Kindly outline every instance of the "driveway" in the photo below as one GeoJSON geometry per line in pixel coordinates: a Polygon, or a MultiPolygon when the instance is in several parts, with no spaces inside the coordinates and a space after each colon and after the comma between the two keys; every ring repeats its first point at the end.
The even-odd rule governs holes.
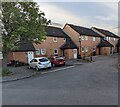
{"type": "Polygon", "coordinates": [[[60,70],[59,72],[52,72],[46,75],[46,74],[42,75],[38,75],[28,79],[17,81],[7,83],[3,83],[3,96],[2,94],[3,100],[3,105],[118,105],[118,71],[116,67],[116,66],[118,59],[117,55],[112,55],[114,56],[104,57],[97,57],[95,62],[85,64],[81,66],[82,65],[75,65],[74,67],[67,69],[60,70]]]}

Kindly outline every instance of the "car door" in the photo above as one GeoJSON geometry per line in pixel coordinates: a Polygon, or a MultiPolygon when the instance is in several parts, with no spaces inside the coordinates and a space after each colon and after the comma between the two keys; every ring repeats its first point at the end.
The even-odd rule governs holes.
{"type": "Polygon", "coordinates": [[[36,68],[38,62],[37,59],[34,59],[33,66],[33,68],[36,68]]]}
{"type": "Polygon", "coordinates": [[[32,59],[29,63],[30,67],[34,68],[33,67],[34,59],[32,59]]]}

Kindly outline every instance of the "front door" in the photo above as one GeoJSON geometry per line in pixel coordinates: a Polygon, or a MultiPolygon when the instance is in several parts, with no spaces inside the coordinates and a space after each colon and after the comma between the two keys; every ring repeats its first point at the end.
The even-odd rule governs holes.
{"type": "Polygon", "coordinates": [[[34,52],[30,51],[28,53],[28,64],[34,57],[34,52]]]}
{"type": "Polygon", "coordinates": [[[74,59],[77,59],[77,49],[73,49],[74,55],[74,59]]]}

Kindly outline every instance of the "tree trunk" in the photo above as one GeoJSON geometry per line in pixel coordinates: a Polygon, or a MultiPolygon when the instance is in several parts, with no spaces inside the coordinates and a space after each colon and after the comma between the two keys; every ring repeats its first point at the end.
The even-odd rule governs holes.
{"type": "Polygon", "coordinates": [[[7,64],[7,53],[3,53],[3,57],[2,64],[2,68],[3,70],[8,69],[7,64]]]}

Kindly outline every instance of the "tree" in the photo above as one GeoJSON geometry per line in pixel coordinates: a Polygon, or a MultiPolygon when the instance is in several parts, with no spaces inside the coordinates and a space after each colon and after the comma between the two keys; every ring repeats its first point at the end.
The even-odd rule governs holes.
{"type": "Polygon", "coordinates": [[[50,22],[50,20],[48,20],[45,18],[45,14],[41,11],[40,12],[39,5],[35,2],[2,2],[2,16],[3,14],[2,22],[4,26],[4,29],[2,33],[3,43],[3,68],[6,68],[7,62],[7,54],[12,50],[16,48],[19,48],[19,44],[24,41],[31,41],[37,44],[40,43],[41,43],[42,40],[45,39],[45,35],[46,35],[45,29],[50,22]]]}

